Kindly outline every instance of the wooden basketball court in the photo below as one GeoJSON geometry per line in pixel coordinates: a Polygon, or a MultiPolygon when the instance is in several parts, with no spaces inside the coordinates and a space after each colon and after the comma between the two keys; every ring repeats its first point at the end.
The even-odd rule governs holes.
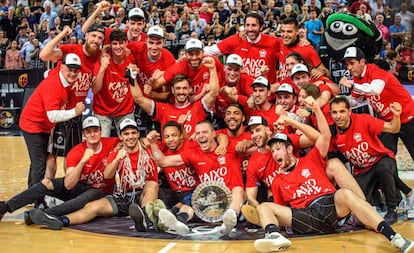
{"type": "MultiPolygon", "coordinates": [[[[19,210],[0,221],[0,252],[5,253],[19,252],[42,253],[62,252],[79,253],[87,252],[112,253],[116,252],[129,253],[136,253],[159,252],[163,253],[194,252],[246,253],[257,252],[253,246],[253,241],[201,241],[179,240],[173,241],[169,240],[149,239],[105,235],[92,233],[66,228],[61,231],[54,231],[34,225],[26,226],[22,220],[12,220],[14,214],[23,211],[19,210]]],[[[298,252],[302,253],[313,252],[333,252],[337,253],[350,252],[361,252],[380,253],[399,252],[392,248],[389,243],[381,234],[366,230],[332,235],[292,238],[293,246],[286,252],[298,252]]],[[[0,137],[0,200],[8,199],[22,190],[26,189],[29,160],[23,137],[0,137]]],[[[414,221],[402,221],[392,226],[396,231],[411,239],[414,239],[414,221]]],[[[58,176],[61,176],[62,161],[60,160],[58,166],[58,176]]],[[[407,181],[413,187],[414,181],[407,181]]]]}

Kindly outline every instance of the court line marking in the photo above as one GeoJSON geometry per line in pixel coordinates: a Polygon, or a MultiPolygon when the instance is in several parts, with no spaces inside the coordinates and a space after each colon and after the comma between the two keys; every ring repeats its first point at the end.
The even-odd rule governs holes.
{"type": "Polygon", "coordinates": [[[163,248],[159,251],[157,252],[160,253],[166,253],[176,245],[178,243],[170,243],[168,244],[163,248]]]}

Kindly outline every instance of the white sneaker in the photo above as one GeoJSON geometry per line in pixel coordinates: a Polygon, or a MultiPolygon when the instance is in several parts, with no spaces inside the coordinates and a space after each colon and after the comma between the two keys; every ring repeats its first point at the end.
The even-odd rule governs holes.
{"type": "Polygon", "coordinates": [[[399,234],[398,233],[392,238],[391,243],[391,245],[396,248],[401,250],[402,253],[413,253],[414,251],[414,246],[413,242],[403,237],[399,234]]]}
{"type": "Polygon", "coordinates": [[[175,215],[166,209],[160,209],[158,215],[159,219],[159,223],[161,223],[166,226],[169,230],[175,231],[178,234],[183,236],[188,234],[189,230],[188,226],[181,222],[176,219],[175,215]]]}
{"type": "Polygon", "coordinates": [[[225,235],[229,235],[234,227],[237,225],[237,216],[236,211],[232,209],[229,209],[224,213],[223,218],[223,223],[220,227],[219,229],[221,233],[225,235]]]}
{"type": "Polygon", "coordinates": [[[284,237],[284,236],[277,232],[274,232],[270,234],[266,234],[266,235],[264,239],[259,239],[255,240],[254,245],[255,248],[260,252],[265,253],[270,252],[287,250],[291,245],[291,241],[284,237]]]}
{"type": "Polygon", "coordinates": [[[410,208],[414,208],[414,190],[412,190],[411,195],[412,196],[408,197],[406,195],[406,201],[408,209],[410,208]]]}

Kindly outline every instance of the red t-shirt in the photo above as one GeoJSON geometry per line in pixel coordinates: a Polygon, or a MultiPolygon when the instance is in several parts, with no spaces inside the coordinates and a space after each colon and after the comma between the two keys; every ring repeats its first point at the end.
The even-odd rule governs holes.
{"type": "Polygon", "coordinates": [[[60,110],[65,110],[69,108],[68,103],[71,90],[70,86],[65,88],[59,76],[59,70],[49,74],[48,78],[45,79],[39,84],[30,97],[27,102],[20,117],[19,124],[21,129],[29,133],[45,133],[50,134],[51,130],[56,124],[49,121],[47,115],[47,111],[60,110]]]}
{"type": "Polygon", "coordinates": [[[180,154],[185,164],[191,166],[196,172],[199,178],[200,183],[212,181],[218,181],[224,183],[230,190],[237,186],[244,187],[241,170],[239,166],[238,160],[235,156],[234,153],[228,152],[223,156],[215,154],[213,151],[207,153],[202,151],[198,145],[197,147],[187,150],[183,150],[180,154]]]}
{"type": "Polygon", "coordinates": [[[392,151],[386,148],[378,137],[382,132],[384,124],[384,121],[367,114],[351,114],[351,124],[349,128],[341,133],[337,128],[337,134],[331,138],[332,145],[342,153],[354,167],[354,174],[357,175],[366,172],[382,158],[387,155],[394,158],[394,155],[392,151]]]}
{"type": "Polygon", "coordinates": [[[279,57],[279,53],[281,44],[282,44],[281,39],[271,36],[264,34],[260,34],[261,37],[257,43],[249,43],[248,40],[240,38],[239,34],[235,34],[217,43],[217,46],[222,54],[236,54],[240,55],[243,61],[244,67],[246,67],[250,76],[255,79],[261,75],[260,69],[262,65],[267,65],[270,70],[266,76],[271,84],[277,82],[276,71],[277,62],[279,57]]]}
{"type": "Polygon", "coordinates": [[[251,140],[251,134],[248,132],[243,131],[246,127],[242,126],[243,130],[242,134],[236,137],[230,136],[229,134],[229,130],[226,128],[218,130],[216,130],[216,134],[223,134],[227,136],[228,137],[228,141],[227,152],[231,152],[234,153],[237,158],[239,158],[240,163],[240,167],[242,171],[246,171],[248,164],[249,158],[251,158],[247,155],[244,155],[237,153],[235,149],[238,143],[238,142],[246,140],[251,140]]]}
{"type": "MultiPolygon", "coordinates": [[[[254,109],[248,112],[249,117],[254,116],[260,116],[264,118],[267,122],[269,127],[272,132],[274,131],[273,123],[277,121],[277,120],[280,116],[279,115],[275,113],[275,107],[276,107],[273,103],[269,110],[265,110],[267,111],[262,110],[254,109]]],[[[288,133],[287,131],[286,133],[288,133]]]]}
{"type": "MultiPolygon", "coordinates": [[[[399,102],[402,107],[402,112],[400,118],[402,123],[406,123],[411,120],[414,116],[414,103],[413,99],[408,91],[407,91],[393,74],[380,68],[374,64],[367,64],[366,72],[362,78],[353,78],[355,84],[369,84],[376,79],[380,79],[384,81],[385,85],[383,91],[378,95],[371,95],[365,94],[363,95],[369,102],[375,111],[379,114],[380,118],[386,121],[391,121],[393,117],[393,114],[390,109],[390,104],[394,102],[399,102]]],[[[361,96],[353,91],[352,95],[357,97],[361,96]]]]}
{"type": "MultiPolygon", "coordinates": [[[[154,181],[158,183],[158,168],[150,153],[146,149],[140,148],[137,152],[133,153],[129,153],[127,157],[120,161],[117,168],[117,172],[120,178],[120,183],[117,191],[123,193],[132,191],[134,189],[143,189],[145,183],[150,181],[154,181]]],[[[119,151],[114,151],[109,154],[108,159],[108,164],[110,164],[116,157],[119,151]]]]}
{"type": "MultiPolygon", "coordinates": [[[[113,191],[115,183],[115,178],[109,179],[104,179],[104,171],[107,164],[107,159],[108,155],[115,147],[119,140],[118,138],[106,138],[102,137],[101,140],[102,145],[100,149],[93,155],[91,157],[84,166],[82,170],[80,175],[79,182],[87,184],[94,188],[103,190],[107,194],[111,194],[113,191]]],[[[87,148],[86,142],[84,141],[71,149],[67,156],[66,160],[66,164],[68,168],[77,166],[77,165],[81,160],[87,148]]]]}
{"type": "MultiPolygon", "coordinates": [[[[171,167],[163,167],[163,171],[170,186],[174,191],[183,191],[181,192],[187,191],[194,190],[199,183],[199,179],[196,174],[193,168],[186,165],[171,167]]],[[[190,150],[196,147],[198,144],[193,141],[188,140],[184,140],[180,148],[174,151],[168,149],[165,145],[162,149],[163,153],[167,156],[168,155],[174,155],[186,150],[190,150]]]]}
{"type": "MultiPolygon", "coordinates": [[[[130,87],[128,79],[124,77],[125,75],[125,70],[129,64],[134,62],[135,58],[131,53],[125,57],[123,62],[119,64],[113,61],[112,56],[103,78],[103,82],[101,90],[96,94],[94,96],[92,108],[96,114],[104,116],[121,116],[133,112],[134,108],[134,101],[130,91],[130,87]]],[[[100,61],[97,61],[95,66],[94,75],[95,77],[98,73],[101,66],[100,61]]]]}
{"type": "Polygon", "coordinates": [[[293,208],[305,208],[310,203],[317,198],[328,194],[335,193],[336,190],[328,178],[325,171],[326,165],[326,160],[320,154],[318,148],[314,148],[303,158],[298,158],[298,161],[294,169],[290,172],[278,174],[276,178],[273,180],[272,189],[274,200],[274,202],[285,206],[290,206],[293,208]]]}
{"type": "Polygon", "coordinates": [[[192,112],[187,116],[187,120],[184,124],[184,129],[189,136],[193,135],[195,126],[198,122],[206,119],[208,110],[205,107],[202,102],[204,100],[199,100],[195,102],[183,107],[178,107],[174,105],[167,103],[159,102],[155,102],[155,114],[151,115],[153,118],[153,120],[160,121],[161,127],[168,121],[177,121],[180,116],[184,114],[185,115],[190,111],[192,112]]]}
{"type": "Polygon", "coordinates": [[[135,61],[140,71],[138,72],[137,81],[142,88],[143,86],[157,69],[163,71],[175,64],[176,61],[174,57],[171,52],[164,48],[162,49],[161,56],[157,61],[153,62],[148,59],[148,50],[147,46],[145,42],[129,42],[127,46],[131,51],[131,52],[135,57],[135,61]]]}
{"type": "MultiPolygon", "coordinates": [[[[190,84],[193,89],[195,95],[201,93],[202,89],[205,84],[209,84],[210,72],[208,68],[202,65],[199,69],[192,68],[189,64],[188,59],[184,59],[183,61],[177,62],[173,65],[165,70],[164,74],[164,78],[166,81],[169,87],[172,80],[177,74],[181,74],[187,76],[191,80],[190,84]]],[[[213,57],[215,61],[215,64],[218,76],[219,84],[224,84],[225,82],[224,75],[223,66],[217,57],[213,57]]]]}
{"type": "MultiPolygon", "coordinates": [[[[81,77],[77,79],[77,80],[72,86],[72,93],[69,105],[69,108],[75,107],[77,102],[83,102],[87,96],[90,86],[91,88],[93,76],[93,72],[95,65],[99,60],[101,55],[101,50],[96,54],[92,56],[86,56],[84,52],[83,46],[78,44],[66,44],[59,47],[63,54],[64,55],[71,53],[75,53],[80,57],[81,61],[81,67],[80,71],[81,77]]],[[[60,70],[61,60],[58,65],[55,69],[60,70]]]]}
{"type": "Polygon", "coordinates": [[[277,176],[279,167],[278,163],[274,160],[270,151],[264,153],[257,150],[252,155],[249,163],[247,167],[246,176],[247,174],[246,181],[246,187],[257,187],[260,181],[264,183],[266,187],[270,190],[274,179],[277,176]]]}
{"type": "Polygon", "coordinates": [[[282,43],[281,44],[280,48],[279,61],[279,76],[278,74],[279,80],[285,79],[291,75],[287,72],[285,64],[285,59],[288,54],[292,52],[296,52],[300,54],[304,59],[311,64],[312,64],[312,67],[316,67],[320,65],[321,61],[317,53],[314,48],[310,45],[306,46],[299,46],[298,44],[292,47],[288,47],[282,43]]]}

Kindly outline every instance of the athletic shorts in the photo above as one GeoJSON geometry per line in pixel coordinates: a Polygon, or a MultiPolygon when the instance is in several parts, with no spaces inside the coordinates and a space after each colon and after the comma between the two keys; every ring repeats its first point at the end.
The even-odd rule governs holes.
{"type": "Polygon", "coordinates": [[[66,157],[67,154],[73,147],[82,142],[82,130],[81,126],[82,122],[82,117],[78,116],[68,121],[64,122],[57,123],[52,132],[50,143],[52,148],[48,151],[54,155],[62,157],[66,157]]]}
{"type": "Polygon", "coordinates": [[[335,231],[338,227],[338,219],[334,199],[334,194],[330,194],[318,198],[309,204],[306,208],[300,209],[292,208],[292,230],[297,233],[304,234],[320,234],[331,233],[335,231]]]}
{"type": "Polygon", "coordinates": [[[140,197],[142,193],[142,190],[138,190],[134,192],[122,193],[115,193],[111,195],[107,195],[105,198],[109,201],[112,207],[113,211],[113,216],[128,216],[129,214],[129,208],[130,204],[135,203],[139,204],[140,202],[140,197]]]}

